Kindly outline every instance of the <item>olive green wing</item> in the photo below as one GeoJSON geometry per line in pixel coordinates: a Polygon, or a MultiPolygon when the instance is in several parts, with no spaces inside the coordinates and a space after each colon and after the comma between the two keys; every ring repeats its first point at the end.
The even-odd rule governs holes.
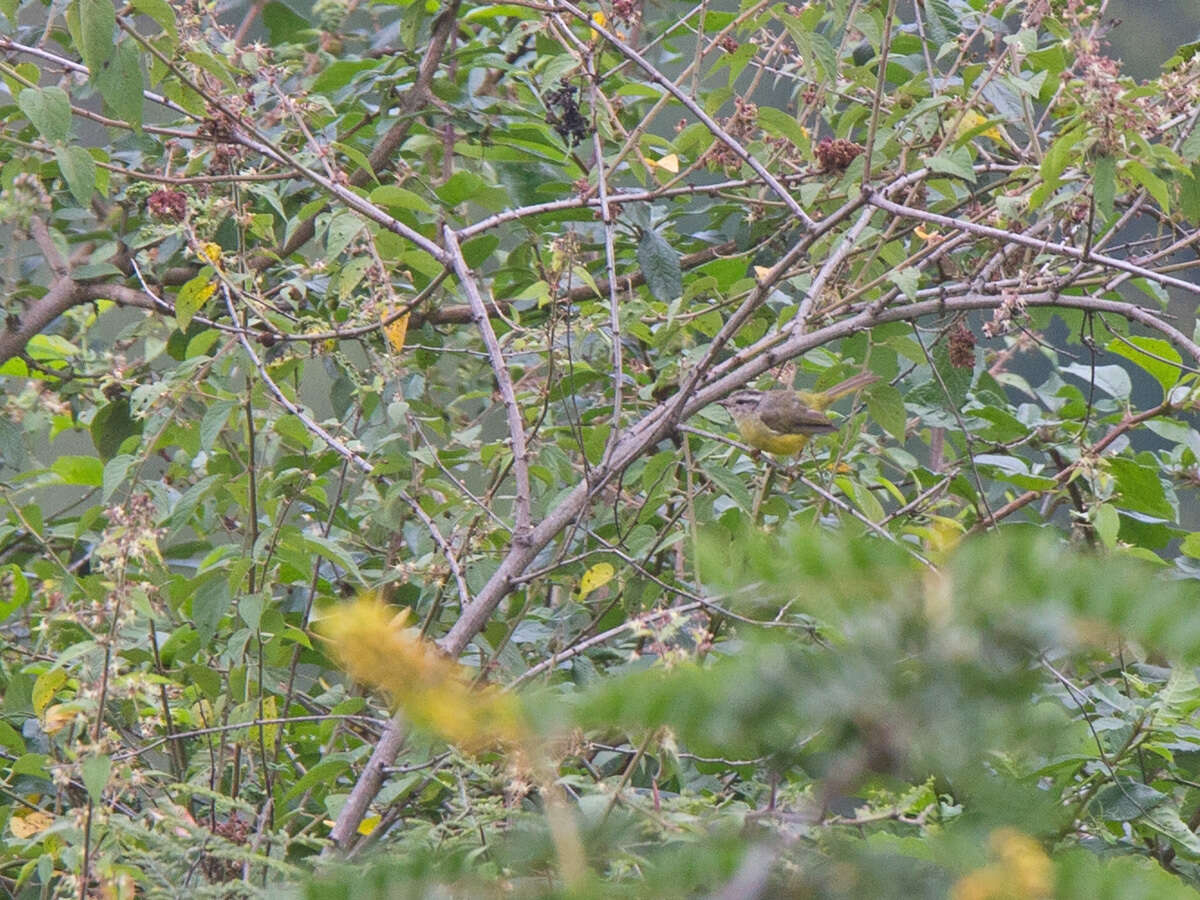
{"type": "Polygon", "coordinates": [[[785,434],[819,434],[833,432],[837,426],[822,412],[809,408],[793,393],[789,391],[770,392],[759,404],[759,410],[763,423],[773,430],[785,434]]]}

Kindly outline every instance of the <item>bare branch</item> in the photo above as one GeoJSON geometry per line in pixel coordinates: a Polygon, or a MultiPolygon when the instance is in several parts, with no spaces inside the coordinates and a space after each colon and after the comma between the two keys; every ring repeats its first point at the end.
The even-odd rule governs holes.
{"type": "Polygon", "coordinates": [[[697,103],[635,50],[568,0],[556,0],[556,5],[568,11],[580,21],[586,23],[647,74],[649,78],[673,96],[683,105],[720,140],[741,158],[785,204],[788,208],[807,229],[812,229],[815,223],[791,194],[760,161],[746,150],[742,144],[730,135],[697,103]]]}
{"type": "Polygon", "coordinates": [[[506,412],[512,453],[513,472],[516,485],[514,502],[515,508],[515,522],[513,532],[514,547],[520,547],[528,540],[531,523],[530,507],[532,494],[528,468],[528,455],[522,414],[517,402],[508,366],[491,325],[485,303],[463,255],[454,231],[447,226],[444,230],[444,239],[457,277],[470,302],[481,337],[486,348],[506,412]]]}

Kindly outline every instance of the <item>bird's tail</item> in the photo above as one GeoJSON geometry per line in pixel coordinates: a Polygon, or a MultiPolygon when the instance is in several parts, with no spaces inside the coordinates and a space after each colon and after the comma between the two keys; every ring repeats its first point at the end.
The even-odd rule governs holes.
{"type": "Polygon", "coordinates": [[[843,396],[854,392],[874,382],[879,380],[879,376],[869,372],[862,372],[847,379],[820,393],[821,398],[826,406],[843,396]]]}

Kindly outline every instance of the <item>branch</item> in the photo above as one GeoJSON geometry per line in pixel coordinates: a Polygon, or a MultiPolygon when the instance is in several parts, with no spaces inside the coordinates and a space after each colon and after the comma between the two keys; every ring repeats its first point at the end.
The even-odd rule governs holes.
{"type": "Polygon", "coordinates": [[[513,471],[516,484],[513,541],[514,547],[519,547],[527,541],[532,524],[530,505],[532,494],[528,466],[528,455],[522,414],[517,402],[511,376],[488,315],[488,311],[453,230],[448,225],[444,230],[444,239],[455,273],[470,302],[476,325],[486,348],[506,411],[513,459],[513,471]]]}
{"type": "MultiPolygon", "coordinates": [[[[1079,459],[1063,468],[1053,476],[1056,488],[1067,482],[1080,467],[1092,461],[1119,437],[1141,423],[1174,411],[1178,407],[1167,399],[1157,406],[1144,412],[1126,417],[1091,447],[1082,452],[1079,459]]],[[[1048,490],[1031,490],[1019,496],[994,512],[982,518],[969,530],[967,534],[975,534],[987,530],[1008,516],[1049,492],[1048,490]]]]}
{"type": "Polygon", "coordinates": [[[70,267],[68,261],[64,259],[54,242],[44,221],[36,215],[30,218],[29,229],[32,236],[39,249],[42,253],[51,271],[56,278],[63,278],[70,275],[70,267]]]}
{"type": "Polygon", "coordinates": [[[1166,286],[1174,287],[1195,295],[1200,295],[1200,284],[1175,278],[1108,255],[1085,251],[1075,247],[1047,240],[1040,240],[1016,233],[895,203],[883,197],[878,192],[870,191],[868,198],[869,203],[894,215],[929,222],[950,230],[968,233],[990,238],[1003,243],[1016,243],[1044,252],[1048,252],[1085,262],[1093,263],[1133,274],[1166,286]]]}
{"type": "MultiPolygon", "coordinates": [[[[400,99],[397,122],[388,130],[368,156],[370,170],[358,169],[348,179],[352,187],[362,187],[384,166],[407,137],[411,127],[413,115],[426,105],[431,96],[430,87],[440,64],[448,41],[457,23],[457,15],[461,0],[453,0],[434,22],[429,44],[424,53],[417,77],[412,86],[400,99]]],[[[318,217],[327,207],[323,207],[299,225],[285,243],[272,254],[264,254],[252,260],[252,266],[257,269],[265,268],[277,258],[285,258],[311,240],[315,233],[315,224],[318,217]]]]}
{"type": "Polygon", "coordinates": [[[601,35],[627,58],[644,71],[648,77],[673,96],[684,106],[720,140],[740,157],[784,203],[809,231],[816,224],[790,193],[768,170],[760,161],[747,151],[743,145],[729,134],[705,112],[703,108],[631,47],[568,0],[557,0],[557,6],[568,11],[579,20],[601,35]]]}
{"type": "MultiPolygon", "coordinates": [[[[610,452],[530,533],[525,543],[514,542],[492,576],[437,645],[447,654],[456,658],[485,626],[497,606],[518,584],[526,568],[534,562],[540,552],[582,514],[594,491],[625,471],[627,467],[670,435],[674,408],[681,407],[683,417],[691,415],[772,367],[823,345],[885,322],[906,321],[957,311],[995,309],[1004,301],[1001,296],[976,294],[958,298],[929,300],[880,310],[868,308],[841,321],[805,334],[792,335],[778,346],[737,367],[681,404],[678,397],[666,399],[625,430],[610,452]]],[[[387,728],[337,821],[335,830],[340,846],[353,835],[382,783],[383,770],[393,763],[405,740],[403,722],[396,718],[387,728]]],[[[1116,314],[1160,332],[1200,364],[1200,346],[1149,311],[1135,305],[1086,297],[1067,297],[1047,292],[1022,298],[1026,305],[1083,309],[1116,314]]]]}
{"type": "Polygon", "coordinates": [[[154,299],[143,292],[123,286],[93,283],[78,283],[69,277],[64,276],[57,279],[46,294],[29,304],[24,312],[0,327],[0,365],[22,352],[29,341],[44,330],[57,318],[73,307],[85,303],[103,299],[108,299],[121,305],[138,307],[151,310],[158,309],[154,299]]]}
{"type": "MultiPolygon", "coordinates": [[[[443,307],[424,314],[415,313],[413,317],[413,327],[421,323],[442,324],[466,324],[474,321],[474,311],[468,303],[443,307]]],[[[730,241],[714,245],[681,257],[679,263],[682,271],[692,269],[737,250],[736,241],[730,241]]],[[[589,285],[581,285],[560,296],[560,300],[570,303],[603,298],[609,294],[611,282],[607,279],[600,279],[595,282],[595,290],[589,285]]],[[[619,291],[631,291],[645,283],[645,275],[640,268],[635,272],[618,276],[616,284],[619,291]]],[[[487,304],[488,316],[501,316],[511,305],[511,301],[494,299],[487,304]]],[[[457,232],[460,239],[467,230],[457,232]]]]}

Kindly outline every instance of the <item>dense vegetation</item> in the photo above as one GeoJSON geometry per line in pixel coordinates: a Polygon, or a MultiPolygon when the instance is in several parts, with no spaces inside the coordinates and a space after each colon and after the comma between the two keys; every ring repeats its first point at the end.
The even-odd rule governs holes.
{"type": "Polygon", "coordinates": [[[1108,53],[1104,4],[1069,0],[851,0],[723,6],[558,0],[233,3],[0,0],[0,211],[5,235],[0,434],[0,873],[7,896],[521,896],[1172,897],[1200,887],[1200,709],[1198,339],[1192,332],[1200,200],[1200,54],[1185,44],[1152,82],[1134,83],[1108,53]],[[742,386],[823,389],[863,371],[879,380],[832,407],[839,429],[784,459],[751,452],[716,402],[742,386]]]}

